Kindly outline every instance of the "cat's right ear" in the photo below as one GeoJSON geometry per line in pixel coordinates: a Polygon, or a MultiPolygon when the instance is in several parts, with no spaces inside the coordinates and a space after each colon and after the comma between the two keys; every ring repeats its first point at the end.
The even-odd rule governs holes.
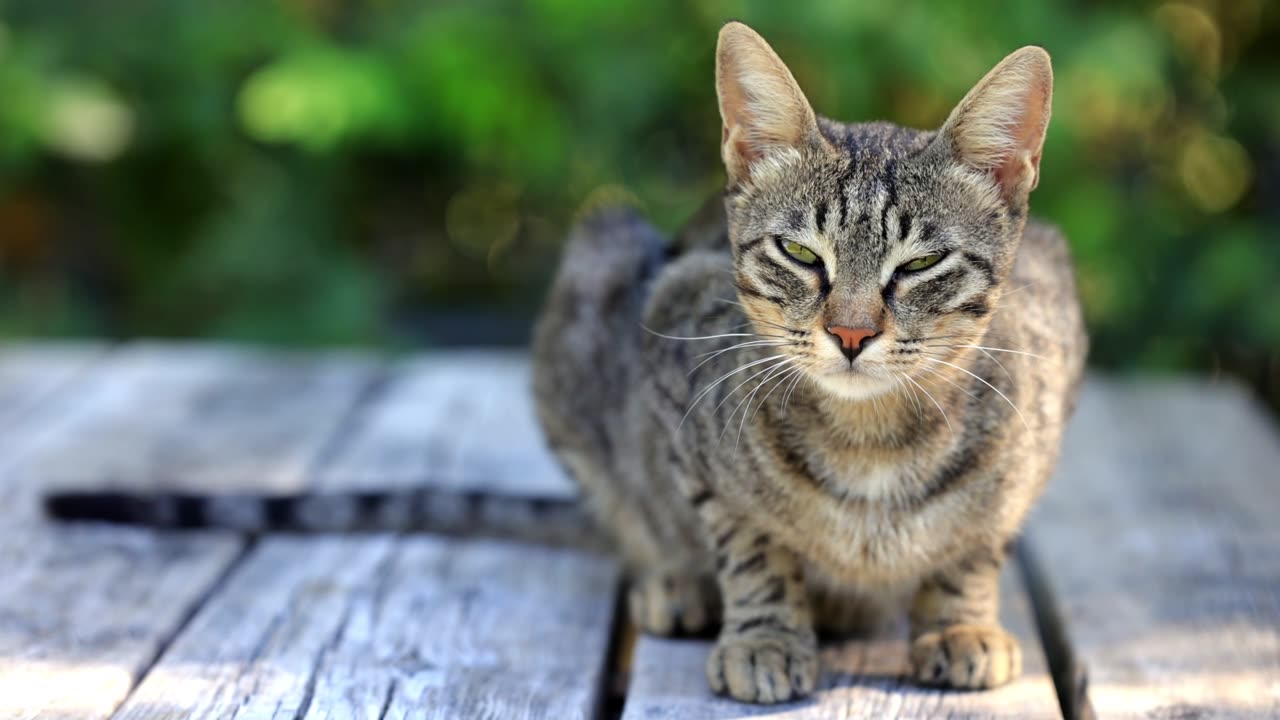
{"type": "Polygon", "coordinates": [[[723,125],[722,154],[731,187],[744,182],[771,156],[789,148],[797,149],[805,145],[822,143],[814,112],[788,68],[760,35],[741,22],[730,22],[721,29],[716,52],[716,85],[723,125]]]}

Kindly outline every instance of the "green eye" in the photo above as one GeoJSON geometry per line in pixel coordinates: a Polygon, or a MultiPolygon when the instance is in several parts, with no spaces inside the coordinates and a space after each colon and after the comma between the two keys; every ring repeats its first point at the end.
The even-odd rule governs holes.
{"type": "Polygon", "coordinates": [[[818,257],[814,252],[799,243],[788,241],[783,244],[783,248],[788,255],[800,262],[808,265],[812,265],[818,262],[818,257]]]}
{"type": "Polygon", "coordinates": [[[925,269],[934,265],[942,259],[942,255],[934,253],[916,258],[901,266],[900,270],[911,272],[919,271],[925,269]]]}

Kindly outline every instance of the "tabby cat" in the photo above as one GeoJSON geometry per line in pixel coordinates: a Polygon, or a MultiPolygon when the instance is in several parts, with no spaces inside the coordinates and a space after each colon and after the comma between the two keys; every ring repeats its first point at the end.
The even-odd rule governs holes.
{"type": "Polygon", "coordinates": [[[721,626],[705,669],[712,689],[743,701],[775,704],[812,693],[819,673],[815,627],[850,630],[904,605],[910,609],[912,673],[919,682],[958,688],[992,688],[1019,676],[1019,644],[997,623],[998,576],[1010,542],[1050,475],[1079,384],[1087,347],[1066,244],[1057,230],[1026,218],[1051,109],[1052,70],[1045,50],[1028,46],[1009,55],[968,93],[938,131],[917,131],[884,123],[846,124],[816,116],[787,67],[759,35],[736,21],[721,30],[715,63],[727,182],[721,231],[692,233],[671,249],[654,229],[626,209],[600,209],[586,215],[571,238],[535,337],[535,390],[545,434],[630,567],[630,615],[642,630],[660,635],[721,626]]]}

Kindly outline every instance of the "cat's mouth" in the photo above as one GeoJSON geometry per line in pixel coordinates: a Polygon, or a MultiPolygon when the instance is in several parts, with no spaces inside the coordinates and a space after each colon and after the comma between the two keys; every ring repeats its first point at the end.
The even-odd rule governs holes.
{"type": "Polygon", "coordinates": [[[817,384],[825,390],[841,398],[853,400],[863,400],[878,396],[890,391],[894,386],[894,381],[875,372],[865,363],[856,361],[852,363],[846,362],[837,364],[833,362],[829,366],[813,375],[817,384]]]}

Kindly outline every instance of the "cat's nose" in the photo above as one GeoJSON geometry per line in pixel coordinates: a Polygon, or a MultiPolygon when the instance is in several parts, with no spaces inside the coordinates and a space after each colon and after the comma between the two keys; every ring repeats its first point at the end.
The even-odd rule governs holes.
{"type": "Polygon", "coordinates": [[[834,325],[825,327],[827,331],[839,345],[842,352],[851,362],[860,352],[867,341],[879,334],[879,330],[874,328],[852,328],[834,325]]]}

